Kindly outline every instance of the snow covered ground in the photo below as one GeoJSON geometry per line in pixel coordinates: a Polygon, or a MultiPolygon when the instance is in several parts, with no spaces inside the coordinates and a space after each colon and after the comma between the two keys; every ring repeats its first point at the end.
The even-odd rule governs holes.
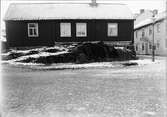
{"type": "MultiPolygon", "coordinates": [[[[131,64],[135,63],[135,65],[141,66],[151,64],[157,64],[161,61],[159,60],[157,60],[154,62],[153,63],[151,59],[142,59],[136,60],[122,61],[106,62],[97,62],[81,64],[69,63],[58,63],[50,65],[48,65],[37,63],[31,63],[17,62],[18,60],[22,60],[27,58],[25,57],[31,57],[29,56],[24,56],[13,60],[5,61],[1,62],[4,64],[18,65],[16,66],[20,67],[19,66],[33,69],[44,70],[52,70],[69,69],[78,69],[95,68],[111,68],[122,67],[126,66],[123,64],[131,64]]],[[[44,56],[48,55],[48,56],[52,54],[53,55],[57,54],[56,53],[50,54],[51,53],[47,54],[44,53],[43,52],[44,56]]],[[[42,55],[40,54],[39,56],[39,54],[37,55],[30,55],[33,57],[37,57],[42,55]]],[[[60,54],[65,52],[59,52],[60,54]]]]}
{"type": "MultiPolygon", "coordinates": [[[[156,62],[152,64],[151,59],[144,60],[145,64],[140,66],[138,65],[122,67],[110,67],[98,68],[98,67],[86,69],[77,69],[73,70],[69,69],[63,70],[38,70],[30,69],[26,67],[15,65],[3,64],[3,98],[4,96],[3,104],[4,102],[3,113],[4,117],[49,117],[166,117],[166,74],[166,63],[165,58],[161,57],[156,57],[156,62]]],[[[142,60],[138,60],[134,62],[141,63],[142,60]]],[[[96,65],[101,63],[93,63],[90,65],[96,65]]],[[[118,63],[119,62],[114,62],[111,66],[118,63]]],[[[105,64],[111,64],[110,62],[105,64]]]]}
{"type": "Polygon", "coordinates": [[[9,58],[10,59],[8,60],[2,60],[1,63],[4,64],[17,65],[15,66],[21,67],[19,66],[34,69],[46,70],[50,70],[71,69],[77,69],[94,68],[107,68],[124,67],[126,63],[127,64],[132,64],[140,66],[150,64],[156,64],[160,61],[158,60],[157,59],[154,63],[151,61],[152,60],[147,58],[136,60],[123,61],[105,62],[96,62],[83,64],[67,63],[57,63],[49,65],[42,63],[25,62],[23,61],[31,58],[31,59],[35,58],[34,59],[42,57],[52,56],[64,54],[68,53],[68,52],[70,48],[73,48],[77,45],[72,45],[70,46],[62,46],[48,47],[44,47],[32,49],[18,50],[12,50],[6,53],[1,53],[2,58],[5,57],[9,58]],[[11,60],[9,56],[13,53],[12,58],[13,56],[13,55],[17,57],[15,58],[13,58],[11,60]],[[22,55],[19,55],[20,54],[22,55]]]}

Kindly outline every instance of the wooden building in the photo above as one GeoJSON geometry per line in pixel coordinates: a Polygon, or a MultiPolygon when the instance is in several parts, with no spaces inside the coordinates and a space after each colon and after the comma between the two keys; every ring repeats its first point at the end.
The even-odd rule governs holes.
{"type": "Polygon", "coordinates": [[[9,6],[4,19],[6,24],[6,31],[7,41],[10,47],[15,47],[38,46],[51,46],[55,44],[55,42],[74,42],[97,41],[104,41],[114,43],[127,43],[125,44],[133,43],[134,34],[133,30],[134,24],[134,20],[132,12],[128,9],[126,5],[122,4],[107,4],[103,3],[93,4],[85,4],[87,3],[81,4],[73,3],[69,4],[41,3],[14,3],[9,6]]]}

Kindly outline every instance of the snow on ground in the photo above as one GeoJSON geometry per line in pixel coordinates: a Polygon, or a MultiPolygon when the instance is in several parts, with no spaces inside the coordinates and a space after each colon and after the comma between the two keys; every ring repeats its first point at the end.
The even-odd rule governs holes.
{"type": "Polygon", "coordinates": [[[36,66],[32,66],[31,68],[44,70],[65,69],[79,69],[94,68],[115,68],[124,67],[124,64],[127,63],[137,63],[138,66],[148,65],[151,64],[155,64],[159,63],[159,60],[157,60],[154,62],[152,62],[152,61],[148,59],[143,59],[145,60],[138,60],[122,61],[106,62],[98,62],[90,63],[82,64],[66,63],[61,63],[53,64],[49,66],[43,65],[36,66]]]}
{"type": "Polygon", "coordinates": [[[68,53],[67,51],[63,51],[61,52],[52,53],[46,52],[42,52],[38,54],[29,55],[25,56],[22,56],[16,59],[11,60],[12,62],[25,60],[29,58],[34,58],[45,57],[50,56],[63,54],[68,53]]]}
{"type": "Polygon", "coordinates": [[[87,63],[83,64],[67,63],[59,63],[48,65],[47,65],[40,63],[34,63],[28,62],[30,63],[23,62],[19,62],[25,60],[29,58],[36,58],[50,56],[54,55],[58,55],[68,53],[68,48],[66,47],[60,46],[57,46],[53,47],[45,47],[32,49],[22,50],[13,50],[7,53],[2,54],[0,55],[7,56],[13,52],[16,53],[22,53],[27,54],[31,52],[32,51],[37,51],[40,53],[28,55],[24,55],[19,57],[18,58],[5,61],[1,61],[2,64],[9,64],[21,66],[28,67],[35,69],[47,70],[52,69],[52,70],[55,69],[76,69],[93,68],[108,68],[119,67],[123,67],[125,63],[129,64],[136,63],[136,65],[143,66],[141,65],[155,64],[159,62],[159,60],[157,60],[154,62],[152,62],[150,58],[141,59],[137,60],[122,61],[106,62],[101,62],[87,63]],[[46,51],[50,49],[55,49],[59,51],[53,53],[49,52],[46,51]]]}
{"type": "MultiPolygon", "coordinates": [[[[130,67],[130,64],[142,66],[142,65],[153,64],[160,62],[157,60],[154,62],[150,61],[152,60],[147,58],[143,59],[135,60],[123,61],[105,62],[98,62],[81,64],[69,63],[58,63],[49,65],[41,64],[43,63],[22,62],[27,59],[32,58],[30,59],[37,58],[51,56],[59,55],[68,53],[69,49],[75,47],[76,45],[57,45],[53,47],[42,47],[33,49],[17,50],[12,50],[6,53],[1,53],[1,56],[10,56],[10,54],[14,53],[15,56],[17,56],[17,58],[15,58],[8,60],[4,60],[0,62],[3,64],[9,64],[33,68],[36,69],[43,69],[47,70],[52,69],[74,69],[91,68],[106,68],[121,67],[126,66],[127,63],[130,67]],[[17,54],[21,54],[22,55],[17,55],[17,54]]],[[[120,47],[119,47],[115,49],[124,49],[120,47]]]]}
{"type": "MultiPolygon", "coordinates": [[[[166,107],[166,93],[165,62],[158,58],[155,60],[160,60],[160,64],[155,62],[150,64],[139,66],[128,67],[116,68],[96,69],[60,70],[33,70],[14,66],[3,64],[3,80],[4,102],[5,104],[3,110],[4,117],[166,117],[165,113],[167,108],[166,107]]],[[[112,62],[112,65],[120,63],[121,62],[112,62]]]]}
{"type": "MultiPolygon", "coordinates": [[[[21,61],[29,58],[36,58],[48,56],[57,55],[68,53],[68,49],[63,47],[64,46],[55,46],[53,47],[44,47],[32,49],[19,50],[15,50],[13,49],[10,51],[6,53],[1,53],[1,56],[11,56],[9,55],[13,53],[16,54],[18,53],[23,54],[21,56],[16,58],[16,59],[7,60],[7,61],[2,60],[2,63],[8,63],[13,64],[17,61],[21,61]],[[48,50],[52,50],[50,49],[56,50],[54,51],[58,51],[56,52],[47,52],[48,50]],[[34,51],[37,53],[33,54],[35,53],[29,54],[34,51]]],[[[31,65],[33,64],[31,63],[30,63],[31,65]]],[[[25,64],[24,62],[23,64],[25,64]]]]}
{"type": "MultiPolygon", "coordinates": [[[[124,64],[138,63],[135,65],[142,66],[152,64],[157,64],[161,61],[159,60],[157,60],[154,62],[153,63],[151,59],[134,60],[126,61],[122,61],[106,62],[101,62],[87,63],[83,64],[67,63],[57,63],[49,65],[47,65],[39,63],[29,63],[15,62],[18,60],[22,60],[26,58],[27,57],[23,57],[13,60],[1,62],[5,64],[10,64],[15,65],[22,66],[34,69],[47,70],[51,70],[68,69],[78,69],[95,68],[115,68],[124,67],[124,64]]],[[[35,57],[37,57],[36,54],[35,57]]]]}
{"type": "MultiPolygon", "coordinates": [[[[96,63],[91,63],[81,64],[67,63],[63,63],[53,64],[50,66],[33,66],[32,68],[44,70],[51,70],[56,69],[54,70],[59,69],[78,69],[93,68],[108,68],[117,67],[113,65],[112,62],[94,62],[96,63]]],[[[117,66],[119,66],[118,64],[117,66]]]]}
{"type": "Polygon", "coordinates": [[[69,49],[62,47],[64,46],[55,46],[53,47],[43,47],[28,49],[30,48],[23,50],[16,50],[12,49],[12,50],[6,53],[1,53],[1,55],[8,55],[13,52],[18,53],[22,53],[26,54],[30,52],[31,51],[40,51],[38,52],[45,51],[51,49],[56,49],[60,51],[64,51],[62,50],[66,51],[69,49]]]}
{"type": "Polygon", "coordinates": [[[131,60],[128,62],[133,63],[137,63],[139,66],[142,65],[155,64],[161,62],[159,60],[155,60],[155,62],[154,62],[150,59],[141,59],[143,60],[140,59],[138,60],[131,60]]]}

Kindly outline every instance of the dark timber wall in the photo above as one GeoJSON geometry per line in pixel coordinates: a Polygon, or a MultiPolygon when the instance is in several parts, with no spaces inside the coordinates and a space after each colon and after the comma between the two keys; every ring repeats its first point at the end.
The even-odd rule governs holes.
{"type": "Polygon", "coordinates": [[[6,23],[6,27],[7,41],[10,47],[25,46],[49,46],[54,44],[53,35],[53,31],[52,27],[53,23],[48,21],[9,21],[7,22],[6,23]],[[30,22],[35,23],[37,22],[38,24],[39,30],[38,28],[39,34],[39,36],[37,37],[28,37],[28,28],[27,23],[32,23],[30,22]]]}
{"type": "Polygon", "coordinates": [[[49,46],[54,45],[54,42],[73,42],[92,41],[132,41],[133,43],[133,20],[42,20],[33,20],[31,21],[6,21],[6,25],[7,41],[10,47],[25,46],[49,46]],[[64,23],[63,22],[71,23],[71,32],[72,36],[70,37],[60,37],[60,23],[64,23]],[[76,23],[80,23],[78,22],[87,23],[87,37],[76,37],[76,23]],[[39,30],[39,37],[28,37],[28,30],[27,23],[38,23],[39,30]],[[118,23],[118,36],[116,37],[108,37],[107,34],[107,23],[118,23]]]}

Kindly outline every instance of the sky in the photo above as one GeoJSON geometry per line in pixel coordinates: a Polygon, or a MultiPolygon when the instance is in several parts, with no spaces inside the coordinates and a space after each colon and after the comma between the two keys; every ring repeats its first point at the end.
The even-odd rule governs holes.
{"type": "MultiPolygon", "coordinates": [[[[167,0],[95,0],[100,3],[101,2],[106,2],[121,3],[127,4],[127,5],[131,10],[134,13],[139,13],[140,9],[149,9],[151,10],[158,9],[159,12],[165,11],[165,1],[167,0]]],[[[92,1],[90,0],[1,0],[1,26],[4,27],[4,25],[3,18],[7,9],[9,4],[15,2],[19,3],[21,2],[25,2],[23,3],[28,2],[67,2],[71,1],[78,2],[84,2],[88,3],[92,1]]]]}

